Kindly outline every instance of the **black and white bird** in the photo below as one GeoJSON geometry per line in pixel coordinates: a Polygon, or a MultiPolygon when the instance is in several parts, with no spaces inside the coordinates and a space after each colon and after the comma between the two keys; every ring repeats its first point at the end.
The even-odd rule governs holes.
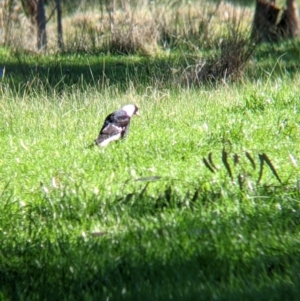
{"type": "Polygon", "coordinates": [[[139,116],[138,111],[138,107],[133,104],[128,104],[121,108],[121,109],[109,114],[106,118],[98,136],[95,140],[95,144],[99,146],[107,146],[110,142],[125,138],[129,131],[131,116],[135,115],[139,116]]]}

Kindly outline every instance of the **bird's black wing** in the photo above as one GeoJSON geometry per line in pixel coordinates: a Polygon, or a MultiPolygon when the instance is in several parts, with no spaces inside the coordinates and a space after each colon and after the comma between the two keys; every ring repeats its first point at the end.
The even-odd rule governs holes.
{"type": "Polygon", "coordinates": [[[126,113],[126,112],[120,110],[120,111],[115,112],[107,116],[98,136],[99,137],[95,140],[96,144],[100,145],[102,143],[106,140],[110,139],[111,140],[117,140],[120,138],[124,138],[124,134],[126,135],[130,122],[130,118],[126,113]]]}
{"type": "Polygon", "coordinates": [[[123,128],[127,126],[130,122],[130,117],[124,111],[120,110],[113,113],[112,113],[106,117],[104,124],[100,131],[100,134],[105,128],[107,125],[112,124],[118,127],[123,128]]]}

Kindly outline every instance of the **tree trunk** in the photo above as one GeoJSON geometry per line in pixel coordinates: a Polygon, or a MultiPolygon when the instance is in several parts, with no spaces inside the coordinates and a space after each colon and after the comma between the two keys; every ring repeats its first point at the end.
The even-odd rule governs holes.
{"type": "Polygon", "coordinates": [[[11,41],[11,28],[12,20],[11,16],[13,12],[13,0],[9,0],[5,2],[4,3],[2,7],[1,18],[2,24],[1,28],[3,33],[3,41],[6,46],[10,46],[9,45],[11,41]]]}
{"type": "Polygon", "coordinates": [[[286,8],[282,10],[276,4],[276,0],[256,0],[256,8],[253,21],[252,32],[252,36],[255,40],[263,42],[263,41],[276,42],[284,38],[292,38],[296,37],[299,33],[299,28],[298,13],[297,9],[296,0],[287,0],[286,8]]]}
{"type": "Polygon", "coordinates": [[[57,28],[58,42],[58,46],[60,50],[63,50],[64,46],[63,39],[62,19],[61,1],[62,0],[56,0],[57,19],[57,28]]]}
{"type": "Polygon", "coordinates": [[[109,16],[110,22],[110,34],[113,35],[114,31],[115,24],[115,20],[116,4],[116,0],[106,0],[106,9],[109,16]]]}
{"type": "Polygon", "coordinates": [[[38,50],[46,50],[47,46],[46,24],[46,18],[45,13],[44,0],[37,0],[37,10],[36,14],[37,28],[38,33],[37,34],[37,46],[38,50]]]}
{"type": "Polygon", "coordinates": [[[22,7],[25,14],[32,24],[36,24],[37,6],[37,0],[21,0],[22,7]]]}
{"type": "Polygon", "coordinates": [[[252,30],[252,37],[256,40],[263,42],[268,41],[272,41],[276,40],[277,36],[276,29],[276,25],[280,10],[275,4],[275,1],[261,0],[256,0],[256,6],[253,23],[252,30]]]}
{"type": "Polygon", "coordinates": [[[299,29],[298,12],[297,5],[295,0],[287,0],[287,7],[284,11],[281,19],[279,23],[278,24],[278,28],[282,36],[288,38],[292,38],[296,37],[299,33],[299,29]]]}

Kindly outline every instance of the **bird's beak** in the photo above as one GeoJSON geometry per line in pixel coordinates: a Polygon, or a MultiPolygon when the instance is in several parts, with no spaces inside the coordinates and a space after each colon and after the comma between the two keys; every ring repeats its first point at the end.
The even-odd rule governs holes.
{"type": "Polygon", "coordinates": [[[134,114],[140,117],[141,116],[139,112],[137,112],[134,114]]]}

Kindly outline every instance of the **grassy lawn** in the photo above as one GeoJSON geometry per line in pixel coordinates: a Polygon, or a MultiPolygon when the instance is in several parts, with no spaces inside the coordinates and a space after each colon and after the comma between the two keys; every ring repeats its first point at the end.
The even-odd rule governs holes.
{"type": "Polygon", "coordinates": [[[100,89],[95,86],[65,88],[56,95],[55,90],[22,88],[23,94],[3,82],[1,98],[1,179],[0,226],[1,246],[0,286],[3,300],[43,299],[56,300],[68,299],[93,300],[121,299],[128,300],[163,300],[168,299],[185,300],[206,299],[227,300],[297,300],[299,295],[299,180],[299,96],[299,75],[289,76],[281,77],[269,75],[264,81],[247,81],[229,86],[163,89],[152,86],[136,89],[133,85],[119,91],[117,85],[100,89]],[[140,107],[141,117],[133,117],[130,134],[124,142],[116,143],[104,149],[87,147],[97,135],[106,114],[128,103],[135,103],[140,107]],[[260,169],[259,154],[267,154],[281,181],[281,185],[266,162],[258,185],[260,169]],[[207,158],[210,152],[216,169],[214,173],[203,164],[203,158],[207,158]],[[227,155],[232,175],[231,179],[222,159],[223,148],[227,155]],[[244,153],[250,154],[256,165],[255,170],[244,153]],[[234,154],[239,155],[239,163],[234,163],[234,154]],[[239,174],[244,180],[240,187],[238,180],[239,174]]]}
{"type": "Polygon", "coordinates": [[[259,45],[236,80],[187,84],[182,75],[204,57],[210,57],[219,51],[219,45],[191,51],[175,46],[152,55],[111,55],[104,53],[35,54],[24,51],[0,50],[1,65],[7,70],[0,84],[0,301],[23,300],[283,300],[299,300],[300,294],[300,189],[299,185],[300,135],[299,39],[276,45],[259,45]],[[97,136],[106,116],[129,102],[140,107],[141,117],[132,117],[130,132],[126,139],[103,148],[89,146],[97,136]]]}

